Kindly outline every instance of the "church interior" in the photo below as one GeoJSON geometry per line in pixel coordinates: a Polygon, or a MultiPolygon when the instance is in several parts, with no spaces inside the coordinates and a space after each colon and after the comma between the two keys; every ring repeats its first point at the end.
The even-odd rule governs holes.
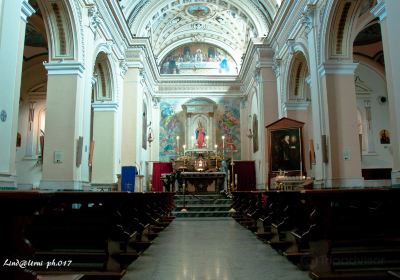
{"type": "Polygon", "coordinates": [[[398,30],[400,6],[399,0],[6,0],[0,0],[0,228],[0,279],[95,279],[251,279],[400,279],[400,231],[395,216],[400,210],[400,70],[398,30]]]}

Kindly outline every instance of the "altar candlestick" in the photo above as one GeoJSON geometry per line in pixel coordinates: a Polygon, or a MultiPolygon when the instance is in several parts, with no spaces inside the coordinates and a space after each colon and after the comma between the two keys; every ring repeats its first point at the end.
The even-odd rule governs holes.
{"type": "Polygon", "coordinates": [[[176,137],[177,141],[177,152],[179,156],[179,141],[180,137],[178,136],[176,137]]]}
{"type": "Polygon", "coordinates": [[[223,134],[222,139],[222,149],[223,159],[224,157],[225,144],[224,140],[225,142],[225,137],[223,134]]]}

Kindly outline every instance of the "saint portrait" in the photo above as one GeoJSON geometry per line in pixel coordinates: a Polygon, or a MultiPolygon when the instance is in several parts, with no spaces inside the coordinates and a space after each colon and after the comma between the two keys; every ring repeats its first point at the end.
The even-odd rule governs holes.
{"type": "Polygon", "coordinates": [[[290,128],[286,129],[274,130],[271,133],[271,145],[272,171],[277,172],[281,170],[286,171],[299,171],[301,168],[301,137],[299,128],[290,128]]]}

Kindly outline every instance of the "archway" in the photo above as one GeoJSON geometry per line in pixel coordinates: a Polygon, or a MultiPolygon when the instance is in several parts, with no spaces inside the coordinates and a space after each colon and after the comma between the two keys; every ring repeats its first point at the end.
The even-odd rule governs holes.
{"type": "Polygon", "coordinates": [[[116,120],[117,116],[116,114],[118,106],[115,102],[114,85],[111,64],[108,55],[100,50],[97,56],[94,65],[92,87],[91,121],[90,128],[89,163],[89,180],[93,186],[100,185],[108,185],[113,184],[117,181],[116,174],[115,160],[116,156],[116,135],[117,125],[116,120]]]}

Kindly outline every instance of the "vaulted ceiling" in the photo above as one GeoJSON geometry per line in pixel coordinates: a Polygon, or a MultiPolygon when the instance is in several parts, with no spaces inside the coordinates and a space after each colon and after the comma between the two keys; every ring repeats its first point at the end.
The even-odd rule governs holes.
{"type": "Polygon", "coordinates": [[[220,0],[121,0],[120,3],[133,35],[139,37],[149,37],[156,57],[159,63],[174,49],[185,44],[193,42],[202,42],[215,45],[225,50],[239,63],[242,56],[251,38],[263,37],[267,35],[281,0],[232,0],[228,1],[220,0]]]}

